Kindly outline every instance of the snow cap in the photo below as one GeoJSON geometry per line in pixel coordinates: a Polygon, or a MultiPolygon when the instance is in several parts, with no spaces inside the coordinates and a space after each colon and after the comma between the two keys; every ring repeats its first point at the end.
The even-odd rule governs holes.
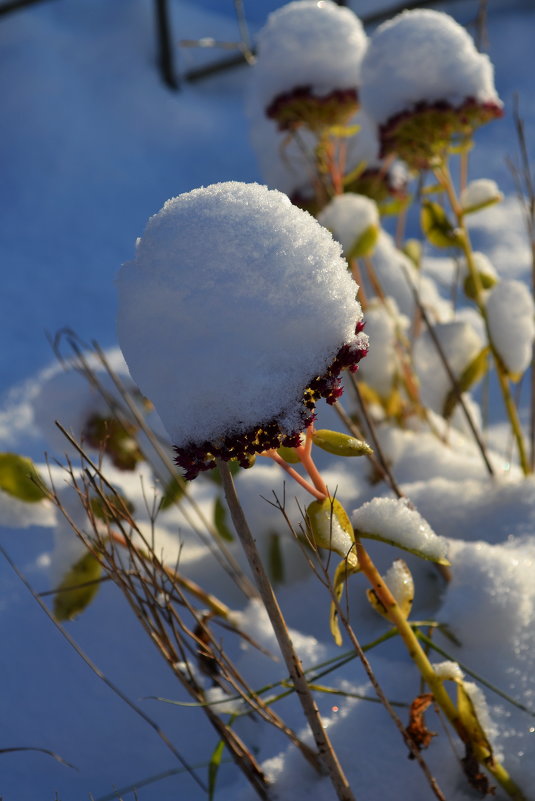
{"type": "MultiPolygon", "coordinates": [[[[381,127],[383,151],[397,151],[401,157],[410,161],[410,150],[415,148],[412,134],[425,138],[443,137],[446,124],[446,142],[453,135],[466,135],[480,124],[502,114],[502,106],[494,86],[493,67],[487,55],[479,53],[467,31],[447,14],[429,9],[405,11],[378,27],[372,37],[362,64],[360,97],[363,107],[381,127]],[[420,120],[414,131],[407,129],[413,114],[419,114],[420,120]],[[425,113],[425,126],[421,122],[425,113]]],[[[418,154],[425,162],[425,154],[418,154]]]]}
{"type": "Polygon", "coordinates": [[[360,78],[360,66],[367,44],[367,38],[361,23],[353,12],[328,0],[299,0],[290,3],[270,14],[267,23],[258,36],[257,60],[253,72],[254,91],[268,115],[278,119],[281,128],[289,127],[286,115],[287,101],[295,101],[300,105],[312,98],[321,99],[327,103],[334,101],[334,111],[338,103],[355,109],[360,78]]]}
{"type": "Polygon", "coordinates": [[[343,367],[354,369],[367,348],[367,337],[361,330],[361,309],[338,242],[309,214],[293,206],[284,194],[259,185],[227,182],[192,191],[167,201],[161,211],[150,219],[142,238],[138,240],[134,260],[122,266],[118,278],[119,303],[118,326],[119,341],[134,380],[154,404],[177,450],[177,460],[191,478],[214,465],[214,456],[246,462],[248,455],[284,444],[289,445],[310,419],[317,399],[322,396],[332,403],[341,393],[339,374],[343,367]]]}

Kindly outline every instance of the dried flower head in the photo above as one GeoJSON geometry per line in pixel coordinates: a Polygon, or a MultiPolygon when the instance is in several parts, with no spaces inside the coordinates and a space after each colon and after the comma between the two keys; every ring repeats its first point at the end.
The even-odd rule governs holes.
{"type": "Polygon", "coordinates": [[[332,125],[345,124],[357,109],[360,64],[366,48],[367,39],[359,19],[348,8],[341,8],[328,0],[300,0],[288,4],[270,15],[258,38],[258,57],[253,73],[254,91],[269,118],[276,120],[280,130],[292,130],[301,125],[317,132],[332,125]]]}
{"type": "Polygon", "coordinates": [[[436,158],[442,157],[452,143],[469,138],[479,125],[502,115],[502,105],[495,90],[492,65],[487,56],[478,52],[469,34],[449,16],[441,12],[426,9],[403,12],[379,27],[373,36],[362,64],[361,98],[363,106],[380,127],[382,154],[394,152],[411,166],[418,169],[429,167],[436,158]]]}
{"type": "Polygon", "coordinates": [[[337,243],[310,215],[293,206],[284,194],[259,185],[229,182],[198,189],[168,201],[149,221],[143,237],[137,241],[135,260],[124,265],[119,274],[119,340],[133,378],[153,402],[175,446],[177,464],[184,468],[189,479],[214,466],[216,456],[248,465],[252,455],[275,447],[297,445],[300,432],[313,418],[316,401],[321,397],[332,403],[341,395],[340,372],[345,368],[354,369],[368,348],[356,292],[337,243]]]}

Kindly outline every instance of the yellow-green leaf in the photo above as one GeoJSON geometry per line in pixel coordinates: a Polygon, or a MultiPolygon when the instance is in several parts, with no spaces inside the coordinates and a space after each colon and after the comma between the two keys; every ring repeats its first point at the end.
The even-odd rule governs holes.
{"type": "MultiPolygon", "coordinates": [[[[341,561],[336,570],[333,579],[333,590],[336,600],[339,605],[343,592],[345,584],[349,576],[355,573],[359,572],[360,568],[357,562],[351,566],[346,559],[341,561]]],[[[342,638],[339,625],[339,617],[336,603],[332,600],[330,610],[330,630],[335,642],[338,646],[342,646],[342,638]]]]}
{"type": "Polygon", "coordinates": [[[313,437],[314,444],[323,450],[334,455],[349,457],[354,457],[373,454],[373,451],[367,443],[349,435],[342,433],[324,429],[315,430],[313,437]]]}
{"type": "Polygon", "coordinates": [[[425,201],[422,205],[420,218],[422,230],[429,242],[435,246],[441,248],[445,248],[455,246],[459,244],[459,236],[450,221],[444,209],[437,202],[425,201]]]}
{"type": "Polygon", "coordinates": [[[327,498],[323,501],[314,501],[307,507],[307,515],[314,544],[319,547],[328,549],[347,559],[350,565],[358,564],[354,545],[354,534],[351,522],[341,503],[335,499],[327,498]]]}
{"type": "Polygon", "coordinates": [[[30,459],[14,453],[0,453],[0,489],[24,502],[31,503],[36,503],[47,497],[42,480],[30,459]]]}
{"type": "Polygon", "coordinates": [[[284,580],[285,576],[284,571],[284,562],[280,539],[280,535],[276,533],[271,533],[269,536],[268,553],[268,563],[270,579],[275,584],[281,584],[284,580]]]}
{"type": "MultiPolygon", "coordinates": [[[[477,300],[477,292],[473,276],[469,272],[465,278],[463,284],[463,288],[466,296],[472,300],[477,300]]],[[[479,279],[482,290],[489,290],[497,284],[498,280],[495,276],[487,272],[478,271],[479,279]]]]}
{"type": "Polygon", "coordinates": [[[187,490],[187,481],[180,476],[177,476],[170,479],[165,488],[160,501],[160,509],[164,510],[179,502],[185,494],[187,490]]]}
{"type": "Polygon", "coordinates": [[[460,719],[464,727],[468,732],[471,742],[476,745],[486,753],[485,759],[492,758],[493,750],[486,734],[478,718],[474,704],[470,696],[466,690],[463,681],[459,680],[457,683],[457,707],[460,719]]]}
{"type": "Polygon", "coordinates": [[[409,207],[412,201],[412,195],[408,194],[404,194],[396,196],[390,196],[388,199],[378,203],[379,214],[382,216],[400,215],[405,209],[409,207]]]}
{"type": "MultiPolygon", "coordinates": [[[[481,351],[466,367],[458,379],[458,386],[461,393],[466,392],[480,380],[484,377],[488,369],[488,361],[489,347],[485,346],[481,351]]],[[[447,420],[451,417],[458,401],[458,397],[453,387],[449,392],[444,403],[443,411],[443,415],[447,420]]]]}
{"type": "Polygon", "coordinates": [[[417,269],[420,269],[421,265],[422,257],[422,246],[421,241],[417,239],[411,238],[406,241],[402,249],[402,251],[412,262],[417,269]]]}
{"type": "Polygon", "coordinates": [[[347,255],[347,259],[362,258],[372,254],[376,246],[380,231],[380,227],[376,224],[372,224],[357,238],[347,255]]]}
{"type": "Polygon", "coordinates": [[[349,138],[354,136],[360,131],[361,126],[357,124],[355,125],[336,125],[329,127],[328,133],[332,136],[339,138],[349,138]]]}
{"type": "Polygon", "coordinates": [[[91,552],[87,552],[70,569],[64,577],[57,589],[54,604],[54,616],[60,621],[71,620],[86,609],[97,593],[100,585],[99,580],[102,574],[102,566],[91,552]]]}
{"type": "Polygon", "coordinates": [[[287,447],[282,446],[276,450],[277,452],[282,459],[289,464],[295,464],[300,462],[300,459],[295,449],[287,447]]]}
{"type": "Polygon", "coordinates": [[[226,520],[226,508],[222,500],[218,497],[216,497],[214,505],[214,512],[213,519],[215,528],[221,537],[225,540],[231,542],[234,540],[234,536],[228,526],[226,520]]]}

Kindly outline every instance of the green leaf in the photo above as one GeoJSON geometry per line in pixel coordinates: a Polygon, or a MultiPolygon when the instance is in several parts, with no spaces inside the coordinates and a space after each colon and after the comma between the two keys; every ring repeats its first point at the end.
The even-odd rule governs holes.
{"type": "Polygon", "coordinates": [[[375,248],[380,232],[380,228],[377,224],[372,224],[357,238],[347,255],[348,259],[360,258],[371,255],[375,248]]]}
{"type": "Polygon", "coordinates": [[[358,530],[356,533],[359,538],[370,539],[382,542],[389,545],[396,547],[430,561],[446,566],[450,566],[452,564],[444,557],[435,557],[431,555],[427,551],[416,548],[406,546],[394,539],[375,533],[358,530]]]}
{"type": "Polygon", "coordinates": [[[346,434],[329,430],[321,429],[315,431],[313,437],[314,444],[324,451],[335,455],[349,457],[355,457],[372,454],[373,450],[365,442],[346,434]]]}
{"type": "Polygon", "coordinates": [[[277,452],[282,459],[289,464],[296,464],[300,462],[300,459],[294,448],[291,448],[282,446],[276,450],[277,452]]]}
{"type": "Polygon", "coordinates": [[[388,199],[378,203],[379,212],[381,216],[385,216],[398,215],[410,206],[413,196],[407,193],[400,196],[390,196],[388,199]]]}
{"type": "MultiPolygon", "coordinates": [[[[339,605],[346,582],[350,575],[357,573],[360,569],[358,562],[352,565],[345,559],[341,561],[336,570],[333,579],[333,591],[337,602],[339,605]]],[[[338,613],[336,605],[332,600],[330,610],[330,630],[335,642],[337,646],[342,646],[342,638],[339,625],[338,613]]]]}
{"type": "Polygon", "coordinates": [[[53,608],[54,615],[58,621],[72,620],[86,608],[96,595],[100,586],[99,580],[102,574],[102,566],[90,551],[83,555],[66,574],[57,589],[53,608]]]}
{"type": "Polygon", "coordinates": [[[280,540],[280,535],[276,533],[271,533],[269,536],[268,555],[268,562],[270,578],[274,584],[280,584],[284,582],[284,562],[280,540]]]}
{"type": "MultiPolygon", "coordinates": [[[[466,392],[480,380],[484,377],[488,370],[488,361],[489,347],[485,346],[481,351],[466,367],[458,379],[458,385],[459,389],[462,393],[466,392]]],[[[444,403],[443,412],[444,419],[449,419],[454,411],[458,401],[458,397],[453,387],[449,392],[444,403]]]]}
{"type": "Polygon", "coordinates": [[[24,502],[31,503],[36,503],[47,497],[47,492],[43,489],[44,483],[34,466],[31,460],[14,453],[0,453],[0,489],[24,502]]]}
{"type": "Polygon", "coordinates": [[[226,520],[226,508],[222,500],[218,497],[216,497],[214,505],[214,512],[213,517],[214,525],[217,531],[222,538],[223,539],[230,542],[234,541],[234,536],[233,534],[227,525],[226,520]]]}
{"type": "Polygon", "coordinates": [[[478,718],[473,702],[462,681],[457,681],[457,707],[460,719],[464,727],[468,732],[471,742],[478,745],[483,751],[487,752],[486,759],[492,759],[493,751],[492,747],[484,730],[478,718]]]}
{"type": "Polygon", "coordinates": [[[314,501],[307,507],[307,518],[309,522],[313,541],[316,546],[333,551],[347,560],[350,565],[355,566],[358,562],[354,546],[354,532],[350,519],[341,503],[334,498],[327,498],[323,501],[314,501]]]}
{"type": "Polygon", "coordinates": [[[420,240],[411,238],[406,241],[402,249],[402,251],[411,261],[418,270],[421,266],[422,256],[422,245],[420,240]]]}
{"type": "Polygon", "coordinates": [[[422,189],[422,194],[427,195],[435,194],[439,194],[444,192],[444,188],[442,184],[436,183],[435,184],[431,184],[427,186],[422,189]]]}
{"type": "Polygon", "coordinates": [[[329,135],[339,138],[349,138],[354,136],[358,133],[361,128],[357,123],[356,125],[336,125],[329,127],[328,131],[329,135]]]}
{"type": "MultiPolygon", "coordinates": [[[[477,292],[473,276],[469,272],[465,278],[463,284],[463,288],[466,296],[472,300],[477,300],[477,292]]],[[[498,280],[495,276],[487,272],[478,271],[480,283],[483,290],[489,290],[497,284],[498,280]]]]}
{"type": "Polygon", "coordinates": [[[175,476],[170,479],[165,488],[160,501],[160,509],[164,510],[177,503],[183,498],[187,490],[187,481],[180,476],[175,476]]]}
{"type": "Polygon", "coordinates": [[[456,246],[460,243],[458,234],[449,220],[445,211],[437,202],[425,201],[422,205],[420,218],[422,230],[429,242],[435,246],[441,248],[446,248],[456,246]]]}
{"type": "Polygon", "coordinates": [[[99,496],[95,496],[90,499],[90,505],[93,515],[98,519],[107,522],[114,522],[128,520],[136,508],[122,493],[107,493],[103,497],[99,496]]]}
{"type": "Polygon", "coordinates": [[[217,744],[212,754],[208,768],[208,785],[209,801],[213,801],[215,793],[216,781],[218,773],[225,747],[225,742],[222,738],[217,744]]]}
{"type": "Polygon", "coordinates": [[[363,161],[357,164],[351,171],[344,176],[343,181],[344,186],[347,186],[358,179],[365,171],[367,167],[367,162],[363,161]]]}

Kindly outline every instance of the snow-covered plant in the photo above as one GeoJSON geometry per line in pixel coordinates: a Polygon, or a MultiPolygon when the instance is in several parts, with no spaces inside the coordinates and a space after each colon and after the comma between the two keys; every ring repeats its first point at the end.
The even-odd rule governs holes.
{"type": "Polygon", "coordinates": [[[383,24],[374,32],[362,65],[361,99],[364,108],[380,127],[382,154],[394,152],[412,167],[420,169],[430,166],[436,158],[442,158],[454,141],[462,141],[470,137],[476,127],[502,114],[502,106],[494,87],[492,64],[487,56],[478,52],[469,34],[448,15],[432,10],[424,9],[404,12],[383,24]]]}
{"type": "Polygon", "coordinates": [[[292,206],[285,194],[259,186],[231,182],[193,191],[169,201],[149,222],[137,244],[135,260],[124,265],[119,276],[119,340],[132,375],[143,392],[152,400],[176,449],[177,461],[189,478],[215,466],[215,458],[235,459],[244,467],[257,452],[298,445],[300,432],[312,421],[316,401],[322,397],[333,404],[342,392],[340,374],[343,368],[354,369],[367,350],[367,337],[362,331],[360,304],[337,243],[310,215],[292,206]],[[173,370],[168,365],[168,343],[173,343],[173,370]]]}
{"type": "Polygon", "coordinates": [[[345,124],[357,109],[360,78],[360,66],[367,44],[367,38],[359,20],[350,10],[340,7],[330,0],[297,0],[272,13],[258,38],[258,56],[255,68],[255,95],[269,118],[275,120],[279,130],[292,130],[303,125],[316,133],[331,126],[345,124]],[[333,47],[336,52],[336,59],[332,59],[333,47]]]}

